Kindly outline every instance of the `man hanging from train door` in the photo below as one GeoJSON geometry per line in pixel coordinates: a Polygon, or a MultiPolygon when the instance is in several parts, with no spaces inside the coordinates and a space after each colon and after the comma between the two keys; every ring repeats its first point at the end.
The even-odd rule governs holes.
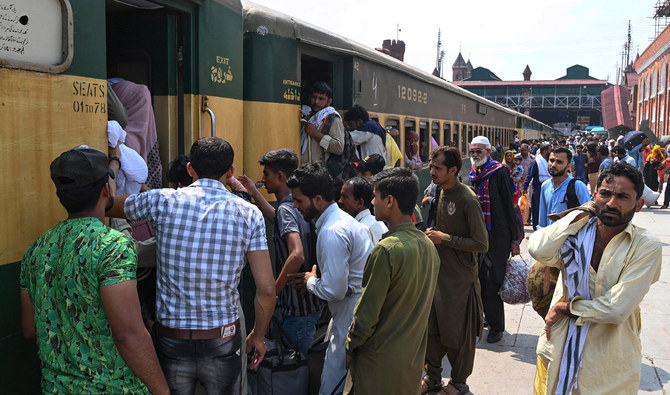
{"type": "Polygon", "coordinates": [[[301,119],[302,126],[301,135],[301,164],[309,163],[322,162],[327,168],[333,178],[339,177],[343,172],[344,164],[357,161],[355,148],[350,136],[346,132],[340,115],[332,106],[332,89],[324,82],[316,82],[310,88],[310,106],[312,110],[308,119],[301,119]]]}

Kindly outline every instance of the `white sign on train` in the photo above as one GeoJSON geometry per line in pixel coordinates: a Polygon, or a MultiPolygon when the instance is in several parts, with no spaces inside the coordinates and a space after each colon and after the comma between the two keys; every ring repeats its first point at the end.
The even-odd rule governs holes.
{"type": "Polygon", "coordinates": [[[65,19],[63,13],[63,0],[0,0],[0,60],[13,61],[51,66],[60,64],[64,62],[63,39],[63,23],[65,19]]]}

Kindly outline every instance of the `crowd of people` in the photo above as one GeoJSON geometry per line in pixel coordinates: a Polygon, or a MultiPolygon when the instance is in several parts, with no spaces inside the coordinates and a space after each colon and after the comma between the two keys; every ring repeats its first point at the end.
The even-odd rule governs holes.
{"type": "MultiPolygon", "coordinates": [[[[510,257],[519,254],[525,224],[533,227],[528,249],[540,264],[561,269],[539,343],[535,393],[626,393],[637,390],[640,368],[639,303],[660,273],[661,245],[656,236],[630,223],[635,213],[644,206],[644,186],[661,193],[670,165],[667,147],[649,147],[648,138],[626,151],[624,141],[602,142],[590,137],[551,141],[514,141],[507,150],[479,135],[469,142],[469,180],[460,180],[463,154],[456,147],[432,146],[428,158],[419,157],[417,133],[407,133],[405,167],[396,167],[402,157],[393,140],[394,132],[383,128],[358,104],[341,116],[332,106],[331,88],[323,82],[312,85],[309,108],[301,116],[301,153],[282,148],[267,152],[259,160],[263,176],[259,183],[235,172],[233,146],[219,137],[197,139],[188,154],[172,162],[166,176],[175,188],[140,188],[129,193],[116,193],[118,181],[126,162],[117,125],[107,154],[83,145],[66,151],[52,162],[50,170],[58,198],[69,215],[31,245],[22,262],[20,280],[23,335],[37,341],[42,367],[43,392],[162,393],[193,394],[198,383],[209,393],[246,394],[246,369],[257,369],[267,352],[265,334],[274,314],[285,332],[284,343],[307,355],[313,347],[319,318],[330,317],[323,343],[327,343],[320,380],[319,394],[425,393],[466,394],[475,359],[476,344],[488,326],[487,342],[500,342],[505,332],[505,307],[499,293],[510,257]],[[238,288],[244,266],[248,265],[255,284],[253,323],[248,330],[238,288]],[[422,196],[429,213],[424,222],[417,204],[421,192],[415,171],[428,162],[432,183],[422,196]],[[442,360],[446,355],[451,366],[450,380],[442,381],[442,360]],[[138,222],[148,224],[149,234],[135,241],[138,222]],[[153,275],[140,280],[139,269],[154,267],[153,275]],[[105,217],[113,217],[114,230],[105,225],[105,217]],[[271,224],[272,236],[266,238],[266,223],[271,224]]],[[[668,187],[662,208],[668,207],[668,187]]]]}

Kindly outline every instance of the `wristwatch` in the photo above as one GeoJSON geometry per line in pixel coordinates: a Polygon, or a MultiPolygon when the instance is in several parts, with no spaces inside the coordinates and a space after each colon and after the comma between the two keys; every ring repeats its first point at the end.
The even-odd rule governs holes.
{"type": "Polygon", "coordinates": [[[110,157],[109,156],[109,161],[110,163],[115,160],[116,161],[119,163],[119,171],[121,168],[121,164],[120,157],[114,156],[110,157]]]}

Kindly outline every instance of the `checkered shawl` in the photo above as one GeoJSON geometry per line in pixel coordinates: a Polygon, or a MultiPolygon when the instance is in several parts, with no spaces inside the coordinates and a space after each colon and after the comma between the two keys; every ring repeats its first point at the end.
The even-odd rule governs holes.
{"type": "Polygon", "coordinates": [[[489,157],[482,170],[478,174],[476,167],[472,167],[469,177],[470,182],[479,184],[477,191],[477,195],[484,215],[486,224],[488,231],[491,231],[492,227],[491,212],[491,204],[489,190],[489,177],[494,173],[503,167],[502,164],[494,160],[489,157]]]}

